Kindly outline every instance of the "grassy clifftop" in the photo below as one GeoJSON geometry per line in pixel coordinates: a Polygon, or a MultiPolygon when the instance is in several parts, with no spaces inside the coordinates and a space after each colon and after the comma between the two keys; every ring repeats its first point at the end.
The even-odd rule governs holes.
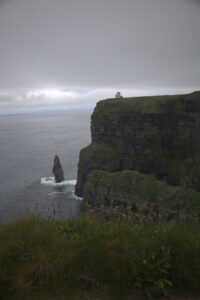
{"type": "Polygon", "coordinates": [[[127,113],[148,113],[152,114],[161,113],[168,113],[172,112],[177,113],[183,112],[185,109],[185,104],[190,101],[194,100],[200,96],[200,92],[195,92],[190,94],[174,95],[151,96],[141,97],[135,97],[116,99],[108,99],[99,101],[94,112],[100,112],[106,114],[111,114],[116,112],[127,113]]]}

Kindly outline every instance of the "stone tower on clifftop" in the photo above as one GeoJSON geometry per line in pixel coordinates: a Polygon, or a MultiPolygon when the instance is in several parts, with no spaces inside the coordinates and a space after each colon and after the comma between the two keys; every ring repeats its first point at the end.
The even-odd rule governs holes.
{"type": "Polygon", "coordinates": [[[120,92],[118,92],[115,94],[115,98],[119,99],[123,98],[123,97],[120,92]]]}

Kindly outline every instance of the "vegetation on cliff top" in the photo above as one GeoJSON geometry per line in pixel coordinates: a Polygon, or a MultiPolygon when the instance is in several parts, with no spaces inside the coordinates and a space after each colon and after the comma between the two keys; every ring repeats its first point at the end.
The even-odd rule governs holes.
{"type": "Polygon", "coordinates": [[[105,296],[116,298],[120,295],[122,299],[138,299],[137,293],[148,297],[152,296],[167,295],[176,292],[177,294],[192,293],[200,294],[200,230],[199,225],[189,224],[159,224],[150,226],[131,224],[125,222],[115,223],[107,223],[103,221],[98,221],[91,217],[83,217],[75,222],[71,220],[60,222],[43,220],[38,216],[32,216],[23,218],[12,224],[5,226],[0,226],[0,299],[13,300],[18,299],[22,300],[37,299],[94,299],[99,296],[100,300],[105,296]]]}
{"type": "Polygon", "coordinates": [[[158,180],[151,176],[142,174],[138,172],[126,170],[118,172],[110,172],[94,170],[89,176],[88,179],[88,183],[86,183],[86,188],[87,190],[87,185],[92,183],[94,186],[101,185],[109,190],[117,191],[123,194],[124,193],[128,194],[140,199],[141,201],[145,201],[157,204],[162,206],[171,208],[178,207],[187,212],[194,211],[200,215],[200,194],[192,190],[184,188],[180,186],[171,186],[163,182],[158,180]]]}
{"type": "Polygon", "coordinates": [[[81,154],[86,158],[92,159],[93,158],[102,161],[102,160],[106,160],[113,159],[118,157],[118,152],[114,145],[95,145],[91,144],[81,150],[81,154]]]}
{"type": "Polygon", "coordinates": [[[111,115],[117,112],[126,113],[132,113],[130,112],[139,113],[148,113],[152,114],[159,113],[168,113],[173,111],[173,113],[178,114],[183,113],[185,108],[185,102],[196,96],[197,95],[194,93],[191,94],[181,95],[169,95],[157,96],[135,97],[119,99],[108,99],[99,101],[94,111],[94,115],[97,111],[107,115],[111,115]]]}

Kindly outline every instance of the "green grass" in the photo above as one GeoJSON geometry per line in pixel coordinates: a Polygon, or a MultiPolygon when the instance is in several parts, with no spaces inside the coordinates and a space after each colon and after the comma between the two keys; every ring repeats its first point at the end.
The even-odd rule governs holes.
{"type": "Polygon", "coordinates": [[[94,111],[94,114],[99,113],[102,115],[106,115],[110,116],[115,114],[116,112],[127,113],[133,112],[136,113],[145,113],[154,114],[161,113],[159,114],[167,113],[171,113],[180,114],[184,113],[185,107],[185,101],[189,101],[192,97],[192,93],[187,95],[173,95],[153,96],[124,98],[122,99],[108,99],[99,101],[94,111]]]}
{"type": "Polygon", "coordinates": [[[140,173],[135,171],[131,171],[127,170],[119,172],[113,172],[99,171],[95,170],[89,175],[88,180],[89,188],[86,182],[85,190],[90,189],[91,183],[93,187],[98,185],[113,191],[117,191],[123,195],[125,194],[130,195],[141,201],[144,201],[157,204],[163,207],[171,208],[175,208],[179,207],[183,212],[194,211],[200,215],[200,194],[192,190],[184,188],[179,186],[173,187],[148,175],[144,175],[140,173]]]}
{"type": "Polygon", "coordinates": [[[81,150],[81,155],[85,160],[89,159],[88,160],[96,161],[99,163],[105,163],[114,160],[118,160],[119,158],[119,152],[114,145],[96,144],[91,144],[81,150]]]}
{"type": "Polygon", "coordinates": [[[200,230],[199,225],[185,224],[159,224],[150,226],[138,225],[133,225],[123,222],[118,222],[107,223],[103,221],[98,221],[91,217],[83,217],[76,221],[55,222],[45,221],[37,216],[29,216],[21,219],[16,222],[6,226],[0,225],[0,299],[12,300],[19,299],[81,299],[84,295],[91,299],[90,295],[97,297],[107,297],[116,299],[118,294],[123,299],[138,299],[138,295],[143,295],[145,299],[151,296],[167,295],[175,292],[179,294],[184,292],[200,294],[200,230]]]}
{"type": "Polygon", "coordinates": [[[83,155],[91,157],[91,156],[96,159],[101,161],[103,160],[107,160],[111,159],[119,157],[118,156],[118,151],[113,147],[108,147],[108,146],[104,148],[99,148],[99,149],[92,146],[92,144],[90,144],[90,145],[83,149],[82,151],[83,155]]]}

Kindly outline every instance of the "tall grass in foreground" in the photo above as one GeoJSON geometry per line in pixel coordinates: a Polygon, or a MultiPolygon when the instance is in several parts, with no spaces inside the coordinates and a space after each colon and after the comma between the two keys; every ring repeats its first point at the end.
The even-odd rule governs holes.
{"type": "MultiPolygon", "coordinates": [[[[64,222],[48,221],[43,220],[38,216],[26,216],[16,222],[6,226],[0,226],[0,299],[50,299],[49,295],[57,297],[52,299],[72,299],[81,294],[107,295],[113,297],[120,294],[125,300],[126,296],[141,294],[146,297],[152,297],[162,295],[168,295],[174,291],[200,294],[200,226],[196,224],[169,224],[163,223],[150,225],[132,224],[124,221],[116,222],[106,222],[90,217],[82,217],[76,221],[69,220],[64,222]],[[44,295],[39,298],[33,295],[44,295]]],[[[134,295],[131,299],[137,299],[134,295]]]]}

